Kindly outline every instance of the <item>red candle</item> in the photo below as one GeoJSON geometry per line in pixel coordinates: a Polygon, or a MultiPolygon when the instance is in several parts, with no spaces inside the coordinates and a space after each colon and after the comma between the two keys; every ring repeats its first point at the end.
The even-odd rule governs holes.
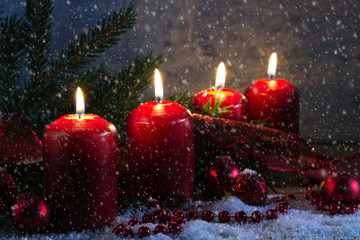
{"type": "Polygon", "coordinates": [[[274,79],[276,71],[276,54],[274,53],[270,59],[268,71],[269,79],[262,79],[257,81],[246,89],[245,94],[249,102],[249,106],[250,110],[249,115],[250,120],[267,120],[273,124],[272,127],[284,131],[299,134],[299,92],[297,88],[284,79],[274,79]]]}
{"type": "Polygon", "coordinates": [[[193,122],[192,117],[187,109],[177,103],[169,101],[161,101],[162,97],[162,87],[160,73],[156,68],[155,73],[155,89],[156,101],[144,103],[130,113],[127,119],[128,153],[128,160],[131,177],[131,190],[143,193],[148,193],[154,198],[162,202],[169,204],[176,204],[192,200],[194,195],[194,167],[193,134],[193,122]]]}
{"type": "Polygon", "coordinates": [[[216,82],[215,87],[208,89],[196,94],[193,99],[192,109],[196,112],[201,113],[203,108],[205,104],[211,101],[211,108],[213,108],[217,100],[222,103],[219,108],[222,108],[232,105],[231,107],[227,109],[230,112],[221,114],[230,119],[241,121],[248,121],[248,101],[244,95],[232,89],[224,88],[225,82],[225,66],[223,62],[221,62],[218,68],[216,82]]]}
{"type": "MultiPolygon", "coordinates": [[[[116,129],[114,125],[98,116],[91,114],[84,114],[84,106],[81,107],[78,98],[77,110],[77,114],[63,116],[46,127],[43,133],[44,175],[44,192],[46,200],[50,205],[52,223],[56,229],[65,230],[74,230],[93,229],[101,227],[112,221],[117,215],[117,165],[116,142],[117,140],[116,129]]],[[[78,88],[78,95],[82,93],[78,88]]]]}

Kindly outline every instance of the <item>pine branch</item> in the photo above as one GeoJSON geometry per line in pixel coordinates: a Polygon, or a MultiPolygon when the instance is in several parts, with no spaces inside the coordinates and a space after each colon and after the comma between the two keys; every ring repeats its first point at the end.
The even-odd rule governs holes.
{"type": "Polygon", "coordinates": [[[19,86],[21,74],[21,70],[23,61],[23,42],[21,37],[21,24],[22,20],[15,15],[10,17],[7,16],[0,24],[1,35],[0,36],[0,105],[0,112],[16,112],[16,107],[15,103],[18,99],[19,86]]]}
{"type": "Polygon", "coordinates": [[[108,72],[104,66],[103,71],[99,74],[98,79],[92,87],[93,90],[89,92],[89,101],[88,108],[90,112],[97,114],[114,123],[117,127],[120,139],[124,139],[126,131],[125,121],[128,113],[134,109],[140,104],[139,100],[139,96],[148,86],[151,80],[154,69],[158,67],[162,61],[162,56],[160,56],[153,58],[152,53],[148,53],[144,58],[136,58],[134,64],[126,70],[124,70],[117,74],[112,74],[108,72]]]}
{"type": "MultiPolygon", "coordinates": [[[[0,15],[4,14],[2,13],[4,12],[3,9],[4,5],[0,3],[0,15]]],[[[0,21],[4,20],[3,19],[3,18],[4,17],[0,16],[0,21]]]]}
{"type": "Polygon", "coordinates": [[[115,12],[107,19],[105,18],[89,30],[87,34],[85,33],[81,34],[79,40],[71,42],[66,51],[62,51],[58,57],[52,59],[52,65],[51,70],[45,78],[50,79],[61,73],[71,74],[86,66],[95,58],[115,44],[121,39],[117,38],[122,34],[134,24],[136,19],[136,15],[131,8],[127,9],[121,9],[117,12],[115,12]]]}
{"type": "MultiPolygon", "coordinates": [[[[54,99],[53,96],[62,96],[68,89],[72,89],[78,82],[79,76],[84,69],[82,68],[88,68],[89,64],[93,61],[95,57],[99,57],[101,53],[107,50],[114,45],[120,40],[118,36],[124,33],[126,29],[131,28],[135,21],[135,14],[130,7],[127,9],[120,9],[119,12],[115,12],[110,16],[91,28],[87,34],[83,33],[78,40],[73,42],[68,46],[67,50],[63,50],[59,56],[55,58],[51,58],[50,67],[50,71],[43,76],[41,83],[34,88],[32,88],[32,94],[36,93],[36,95],[40,96],[44,99],[54,99]]],[[[44,111],[54,102],[46,102],[37,100],[30,105],[24,113],[24,115],[33,114],[39,111],[44,111]]],[[[88,78],[82,78],[86,80],[88,78]]]]}
{"type": "Polygon", "coordinates": [[[45,74],[45,70],[49,64],[48,60],[50,51],[50,43],[52,36],[51,29],[52,25],[51,16],[53,8],[51,0],[28,0],[26,5],[25,14],[25,20],[23,25],[24,37],[24,41],[26,52],[28,56],[25,65],[29,71],[31,79],[28,84],[34,88],[36,88],[31,85],[40,85],[39,80],[40,82],[45,74]]]}
{"type": "Polygon", "coordinates": [[[201,114],[215,117],[225,117],[224,114],[230,113],[233,111],[229,110],[234,105],[230,105],[223,107],[221,107],[222,104],[224,100],[220,101],[220,96],[218,96],[213,107],[212,108],[211,103],[212,99],[208,99],[210,100],[203,106],[201,114]]]}

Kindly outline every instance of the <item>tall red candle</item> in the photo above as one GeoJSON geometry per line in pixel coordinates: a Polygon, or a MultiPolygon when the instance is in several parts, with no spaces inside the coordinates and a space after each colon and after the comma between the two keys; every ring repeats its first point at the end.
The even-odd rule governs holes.
{"type": "Polygon", "coordinates": [[[241,121],[248,121],[248,101],[244,95],[232,89],[224,88],[225,82],[225,66],[223,62],[221,62],[218,68],[215,87],[208,89],[196,94],[193,99],[192,107],[195,112],[201,113],[204,106],[209,101],[211,101],[211,107],[213,108],[217,100],[222,103],[219,108],[230,106],[232,106],[227,109],[229,112],[221,114],[230,119],[241,121]]]}
{"type": "Polygon", "coordinates": [[[143,104],[130,113],[127,119],[128,153],[128,161],[131,178],[131,190],[143,193],[148,193],[154,198],[169,204],[176,204],[192,200],[194,196],[194,177],[193,122],[192,117],[187,109],[174,102],[168,101],[161,101],[162,97],[162,88],[160,75],[157,69],[155,71],[155,82],[160,82],[160,84],[156,84],[155,91],[160,93],[156,94],[157,101],[149,102],[143,104]]]}
{"type": "Polygon", "coordinates": [[[257,81],[246,89],[245,94],[249,102],[249,116],[250,120],[267,120],[272,123],[273,128],[297,134],[299,134],[299,90],[285,79],[274,79],[276,68],[276,54],[271,55],[268,72],[269,79],[262,79],[257,81]]]}
{"type": "Polygon", "coordinates": [[[44,175],[44,192],[46,200],[49,204],[51,211],[51,223],[56,229],[65,230],[74,230],[93,229],[101,227],[112,221],[117,215],[117,177],[116,173],[117,167],[116,140],[117,142],[116,129],[114,125],[98,116],[91,114],[81,114],[82,110],[77,109],[78,114],[63,116],[46,127],[43,133],[44,175]]]}

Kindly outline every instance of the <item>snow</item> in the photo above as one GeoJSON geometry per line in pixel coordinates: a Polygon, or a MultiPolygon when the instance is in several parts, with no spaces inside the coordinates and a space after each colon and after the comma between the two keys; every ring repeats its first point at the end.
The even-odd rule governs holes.
{"type": "Polygon", "coordinates": [[[253,175],[261,175],[256,172],[256,171],[249,169],[245,169],[243,172],[243,174],[252,176],[253,175]]]}
{"type": "MultiPolygon", "coordinates": [[[[257,224],[253,223],[238,224],[232,221],[226,224],[214,222],[210,223],[200,220],[189,222],[182,226],[182,230],[179,234],[159,235],[152,235],[145,239],[190,239],[203,240],[214,239],[226,239],[230,240],[235,239],[357,239],[360,235],[360,213],[359,211],[352,215],[339,215],[331,216],[326,212],[321,212],[300,194],[296,194],[297,199],[288,201],[292,207],[286,215],[279,215],[279,218],[274,220],[265,220],[257,224]]],[[[129,208],[126,212],[116,218],[112,224],[102,229],[99,229],[93,232],[89,231],[82,233],[51,234],[43,235],[23,236],[19,236],[13,239],[118,239],[112,235],[112,229],[118,224],[122,222],[126,222],[135,217],[140,219],[146,210],[136,213],[134,209],[129,208]]],[[[240,200],[235,197],[230,196],[218,201],[212,202],[195,202],[192,206],[200,204],[201,211],[205,210],[211,210],[216,214],[223,210],[228,210],[233,217],[238,210],[244,210],[249,216],[255,209],[265,213],[267,209],[276,207],[275,201],[276,195],[270,195],[268,200],[273,203],[260,207],[246,205],[240,200]]],[[[152,230],[155,228],[156,224],[145,224],[152,230]]],[[[0,234],[0,237],[5,238],[5,236],[0,234]]],[[[197,212],[201,212],[199,211],[196,207],[197,212]]]]}

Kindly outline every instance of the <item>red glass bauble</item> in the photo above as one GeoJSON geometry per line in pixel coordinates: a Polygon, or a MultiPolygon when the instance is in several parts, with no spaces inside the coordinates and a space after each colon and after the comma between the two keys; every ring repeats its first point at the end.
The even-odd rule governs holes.
{"type": "Polygon", "coordinates": [[[190,210],[186,213],[186,217],[188,221],[195,220],[196,220],[197,216],[196,212],[192,210],[190,210]]]}
{"type": "Polygon", "coordinates": [[[280,205],[276,207],[276,211],[282,214],[286,214],[288,210],[287,208],[281,205],[280,205]]]}
{"type": "Polygon", "coordinates": [[[329,209],[329,204],[326,200],[322,200],[318,202],[318,208],[319,210],[323,210],[328,211],[329,209]]]}
{"type": "Polygon", "coordinates": [[[138,219],[134,218],[135,219],[131,219],[128,224],[131,226],[140,225],[140,221],[138,219]]]}
{"type": "Polygon", "coordinates": [[[360,197],[360,185],[357,179],[348,172],[343,172],[339,173],[336,173],[330,176],[325,182],[323,188],[323,194],[324,198],[330,201],[352,202],[356,202],[360,197]]]}
{"type": "Polygon", "coordinates": [[[159,212],[158,217],[161,222],[166,222],[170,220],[171,216],[170,211],[167,209],[163,209],[159,212]]]}
{"type": "Polygon", "coordinates": [[[0,167],[0,204],[1,202],[0,210],[0,214],[4,213],[7,209],[8,211],[15,201],[16,197],[16,185],[14,179],[11,174],[6,171],[5,169],[0,167]]]}
{"type": "Polygon", "coordinates": [[[230,156],[217,156],[216,158],[211,160],[208,164],[205,169],[205,190],[210,197],[214,197],[219,198],[223,197],[226,193],[231,191],[231,186],[234,178],[240,173],[240,169],[237,164],[237,163],[232,160],[230,156]]]}
{"type": "Polygon", "coordinates": [[[182,221],[184,218],[184,214],[181,210],[177,210],[173,212],[173,216],[180,218],[182,221]]]}
{"type": "Polygon", "coordinates": [[[160,207],[160,206],[159,202],[155,201],[151,201],[150,203],[149,201],[148,207],[151,208],[159,209],[160,207]]]}
{"type": "Polygon", "coordinates": [[[255,222],[260,222],[263,218],[263,214],[259,211],[254,211],[251,216],[252,221],[255,222]]]}
{"type": "Polygon", "coordinates": [[[180,225],[178,224],[169,224],[168,229],[170,233],[178,233],[181,229],[180,225]]]}
{"type": "Polygon", "coordinates": [[[345,213],[348,214],[352,214],[356,212],[356,210],[355,206],[351,205],[349,205],[345,207],[345,213]]]}
{"type": "Polygon", "coordinates": [[[256,205],[256,206],[264,204],[266,200],[268,192],[267,187],[265,180],[261,176],[261,175],[252,170],[246,169],[238,175],[234,180],[234,184],[232,188],[232,194],[237,197],[241,200],[246,204],[251,205],[256,205]]]}
{"type": "Polygon", "coordinates": [[[341,208],[339,204],[333,203],[329,206],[329,211],[331,215],[334,215],[340,212],[341,208]]]}
{"type": "Polygon", "coordinates": [[[126,223],[122,223],[120,224],[113,229],[113,232],[112,230],[113,235],[118,236],[122,236],[122,234],[124,230],[124,227],[125,229],[127,225],[126,223]]]}
{"type": "Polygon", "coordinates": [[[185,223],[182,218],[181,218],[174,216],[175,217],[171,217],[169,223],[170,224],[177,224],[182,225],[180,224],[185,224],[185,223]]]}
{"type": "Polygon", "coordinates": [[[164,225],[160,224],[156,226],[154,230],[154,234],[158,234],[161,233],[166,235],[167,233],[167,229],[164,225]]]}
{"type": "Polygon", "coordinates": [[[153,214],[152,214],[148,212],[149,213],[145,213],[142,218],[142,222],[145,223],[152,223],[154,221],[154,217],[153,214]]]}
{"type": "Polygon", "coordinates": [[[243,223],[246,222],[247,218],[247,214],[243,211],[238,211],[235,216],[235,220],[239,223],[243,223]]]}
{"type": "Polygon", "coordinates": [[[224,210],[220,212],[218,216],[220,222],[223,223],[229,222],[230,218],[231,217],[229,212],[224,210]]]}
{"type": "Polygon", "coordinates": [[[123,232],[122,233],[122,237],[125,238],[133,238],[134,236],[132,229],[128,228],[124,228],[123,232]]]}
{"type": "Polygon", "coordinates": [[[278,205],[281,206],[287,209],[288,211],[290,208],[290,204],[288,202],[284,201],[283,201],[278,205]]]}
{"type": "Polygon", "coordinates": [[[13,209],[12,214],[12,220],[15,227],[20,230],[26,232],[33,233],[42,231],[45,228],[49,221],[50,215],[50,211],[45,201],[40,197],[33,194],[23,194],[17,201],[12,208],[13,209]]]}
{"type": "Polygon", "coordinates": [[[268,209],[266,212],[266,218],[270,220],[270,219],[274,219],[278,218],[278,214],[276,210],[272,209],[268,209]]]}
{"type": "Polygon", "coordinates": [[[212,211],[208,210],[204,211],[202,215],[202,219],[205,221],[210,222],[214,219],[214,215],[212,211]]]}
{"type": "Polygon", "coordinates": [[[149,228],[147,226],[143,226],[139,228],[138,233],[140,238],[144,238],[145,237],[150,236],[151,232],[149,228]]]}

